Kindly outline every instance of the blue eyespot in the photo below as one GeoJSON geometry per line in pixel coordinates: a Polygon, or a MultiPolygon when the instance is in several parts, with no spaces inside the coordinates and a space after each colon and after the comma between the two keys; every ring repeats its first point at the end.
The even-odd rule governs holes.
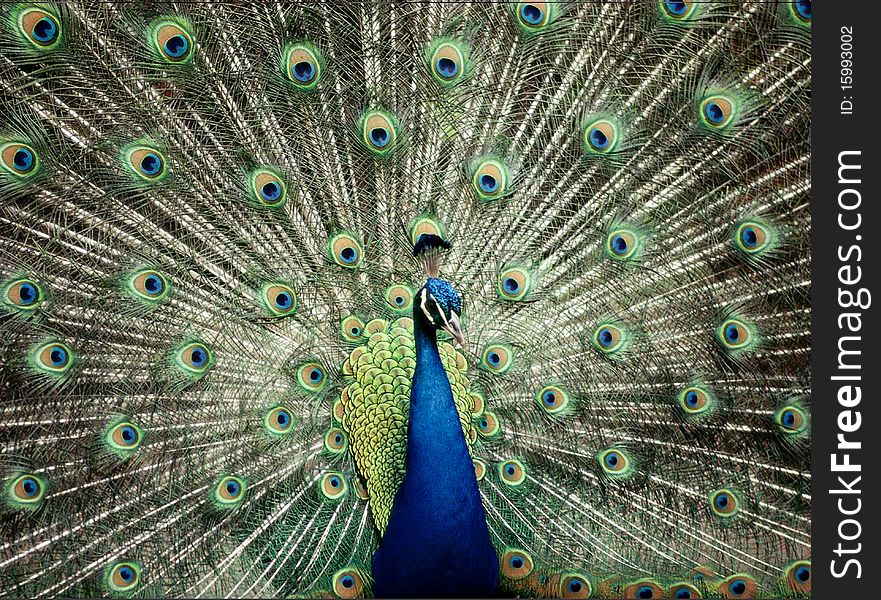
{"type": "Polygon", "coordinates": [[[811,20],[812,16],[812,4],[811,0],[798,0],[793,2],[793,6],[800,17],[806,20],[811,20]]]}
{"type": "Polygon", "coordinates": [[[146,293],[152,296],[158,295],[162,293],[164,289],[164,283],[161,278],[156,275],[148,275],[143,282],[144,289],[146,293]]]}
{"type": "Polygon", "coordinates": [[[687,589],[681,589],[677,591],[675,597],[677,599],[686,600],[690,600],[692,596],[690,591],[687,589]]]}
{"type": "Polygon", "coordinates": [[[641,586],[637,592],[637,597],[641,599],[652,599],[654,596],[654,589],[650,586],[641,586]]]}
{"type": "Polygon", "coordinates": [[[729,590],[732,594],[737,595],[744,594],[747,588],[747,585],[745,581],[741,579],[736,579],[729,584],[729,590]]]}
{"type": "Polygon", "coordinates": [[[612,469],[616,468],[619,462],[619,458],[616,452],[609,452],[605,458],[605,462],[608,467],[612,469]]]}
{"type": "Polygon", "coordinates": [[[20,302],[22,306],[27,306],[34,303],[37,299],[38,296],[37,291],[34,285],[25,282],[20,285],[18,290],[20,302]]]}
{"type": "Polygon", "coordinates": [[[501,359],[498,353],[494,352],[490,352],[487,357],[488,362],[492,365],[496,366],[500,363],[501,359]]]}
{"type": "Polygon", "coordinates": [[[194,367],[202,367],[207,363],[208,359],[208,353],[202,347],[197,347],[192,350],[190,356],[190,361],[194,367]]]}
{"type": "Polygon", "coordinates": [[[405,303],[406,299],[402,296],[395,296],[394,299],[394,303],[399,306],[401,306],[405,303]]]}
{"type": "Polygon", "coordinates": [[[556,402],[556,395],[552,391],[548,391],[543,394],[542,399],[545,404],[549,406],[553,406],[556,402]]]}
{"type": "Polygon", "coordinates": [[[720,493],[716,495],[715,502],[717,508],[721,510],[725,510],[728,506],[730,502],[730,496],[726,493],[720,493]]]}
{"type": "MultiPolygon", "coordinates": [[[[512,476],[516,473],[516,468],[512,465],[508,464],[505,468],[505,472],[508,476],[512,476]]],[[[516,560],[520,560],[518,559],[513,559],[516,560]]]]}
{"type": "Polygon", "coordinates": [[[316,383],[320,382],[323,378],[323,373],[318,369],[312,369],[309,374],[309,378],[312,383],[316,383]]]}
{"type": "Polygon", "coordinates": [[[21,482],[21,488],[24,492],[25,496],[29,498],[36,496],[40,489],[38,482],[34,479],[30,477],[25,477],[21,482]]]}
{"type": "Polygon", "coordinates": [[[135,575],[134,571],[130,567],[124,566],[119,569],[118,574],[121,579],[126,582],[130,582],[134,579],[135,575]]]}
{"type": "Polygon", "coordinates": [[[589,140],[592,146],[598,150],[602,150],[606,148],[609,144],[609,140],[605,133],[598,128],[595,127],[590,130],[589,135],[589,140]]]}
{"type": "Polygon", "coordinates": [[[189,42],[186,37],[180,34],[170,36],[165,42],[164,48],[167,55],[171,58],[179,58],[183,56],[187,53],[189,46],[189,42]]]}
{"type": "Polygon", "coordinates": [[[37,41],[48,44],[53,41],[56,36],[58,31],[58,27],[52,19],[45,17],[39,19],[32,29],[32,35],[37,41]]]}
{"type": "Polygon", "coordinates": [[[573,578],[568,584],[567,588],[570,593],[576,593],[580,592],[583,586],[581,582],[573,578]]]}
{"type": "Polygon", "coordinates": [[[64,366],[67,362],[67,354],[65,350],[59,346],[55,346],[50,353],[50,361],[54,367],[60,367],[64,366]]]}
{"type": "Polygon", "coordinates": [[[162,160],[156,153],[147,153],[142,158],[139,166],[140,170],[144,175],[151,176],[156,175],[162,169],[162,160]]]}
{"type": "Polygon", "coordinates": [[[741,238],[745,246],[749,248],[755,248],[758,244],[758,235],[753,227],[744,227],[741,233],[741,238]]]}
{"type": "Polygon", "coordinates": [[[665,0],[665,6],[669,13],[675,16],[680,16],[686,13],[687,9],[687,3],[681,0],[665,0]]]}
{"type": "Polygon", "coordinates": [[[241,488],[237,481],[231,480],[226,483],[226,491],[230,497],[234,497],[238,495],[241,488]]]}
{"type": "Polygon", "coordinates": [[[482,191],[486,193],[493,193],[497,191],[499,186],[498,180],[494,177],[487,174],[485,174],[479,177],[479,185],[482,191]]]}
{"type": "Polygon", "coordinates": [[[13,154],[13,167],[18,171],[25,172],[31,169],[34,163],[34,155],[28,148],[21,147],[13,154]]]}
{"type": "MultiPolygon", "coordinates": [[[[510,559],[509,563],[511,567],[515,569],[519,569],[523,566],[524,562],[522,557],[515,555],[510,559]]],[[[509,475],[513,475],[513,468],[511,468],[509,475]]]]}
{"type": "Polygon", "coordinates": [[[503,285],[505,290],[513,294],[518,292],[520,288],[519,282],[515,279],[511,277],[506,277],[503,281],[503,285]]]}
{"type": "Polygon", "coordinates": [[[539,25],[544,19],[543,11],[537,6],[533,4],[526,3],[521,6],[520,13],[521,18],[527,23],[531,25],[539,25]]]}
{"type": "Polygon", "coordinates": [[[379,148],[385,147],[390,141],[391,137],[389,131],[382,127],[377,127],[370,130],[369,134],[372,144],[379,148]]]}
{"type": "Polygon", "coordinates": [[[458,64],[450,58],[444,57],[440,57],[436,62],[436,68],[439,75],[446,79],[451,79],[455,77],[459,70],[458,64]]]}
{"type": "Polygon", "coordinates": [[[785,410],[781,416],[781,421],[784,426],[791,428],[795,425],[796,421],[796,417],[794,411],[787,409],[789,410],[785,410]]]}
{"type": "Polygon", "coordinates": [[[697,406],[699,402],[699,397],[696,391],[689,391],[685,397],[685,401],[688,406],[693,408],[697,406]]]}
{"type": "Polygon", "coordinates": [[[343,248],[339,254],[340,259],[344,262],[348,264],[354,263],[357,259],[357,251],[353,248],[348,246],[343,248]]]}
{"type": "Polygon", "coordinates": [[[730,324],[725,327],[725,337],[727,341],[733,344],[737,343],[740,337],[740,334],[737,326],[733,324],[730,324]]]}
{"type": "Polygon", "coordinates": [[[277,308],[281,310],[285,310],[289,308],[293,301],[291,295],[286,292],[281,292],[276,295],[274,300],[274,304],[277,308]]]}
{"type": "Polygon", "coordinates": [[[623,255],[627,253],[628,247],[627,241],[620,235],[614,235],[611,241],[611,245],[612,251],[619,255],[623,255]]]}
{"type": "Polygon", "coordinates": [[[350,575],[344,575],[339,581],[341,586],[347,589],[352,588],[355,584],[354,578],[350,575]]]}
{"type": "Polygon", "coordinates": [[[121,430],[120,434],[124,442],[131,444],[137,439],[137,435],[134,429],[130,426],[124,426],[121,430]]]}
{"type": "Polygon", "coordinates": [[[335,488],[339,488],[341,485],[341,481],[337,476],[333,476],[328,480],[331,487],[335,488]]]}
{"type": "Polygon", "coordinates": [[[725,112],[719,104],[711,101],[706,103],[704,110],[706,117],[711,123],[718,124],[722,123],[725,119],[725,112]]]}
{"type": "Polygon", "coordinates": [[[272,181],[263,185],[260,189],[261,198],[268,202],[273,202],[279,199],[282,193],[282,188],[277,182],[272,181]]]}
{"type": "Polygon", "coordinates": [[[309,83],[315,76],[316,70],[313,64],[308,61],[299,61],[293,66],[292,72],[293,76],[299,81],[303,83],[309,83]]]}
{"type": "Polygon", "coordinates": [[[613,335],[611,331],[607,328],[603,328],[599,333],[597,338],[599,342],[602,346],[607,348],[611,346],[613,342],[613,335]]]}
{"type": "Polygon", "coordinates": [[[795,574],[796,579],[803,583],[807,582],[811,577],[811,573],[809,567],[801,566],[796,569],[795,574]]]}
{"type": "Polygon", "coordinates": [[[276,415],[276,421],[278,425],[285,428],[290,421],[290,417],[288,413],[283,410],[279,410],[276,415]]]}

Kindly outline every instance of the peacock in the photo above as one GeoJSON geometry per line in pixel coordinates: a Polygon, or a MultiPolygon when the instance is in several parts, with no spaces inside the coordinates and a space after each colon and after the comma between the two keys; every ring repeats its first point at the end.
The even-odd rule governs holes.
{"type": "Polygon", "coordinates": [[[622,2],[164,1],[23,2],[0,5],[0,595],[12,597],[476,597],[737,598],[810,596],[810,2],[639,0],[622,2]]]}

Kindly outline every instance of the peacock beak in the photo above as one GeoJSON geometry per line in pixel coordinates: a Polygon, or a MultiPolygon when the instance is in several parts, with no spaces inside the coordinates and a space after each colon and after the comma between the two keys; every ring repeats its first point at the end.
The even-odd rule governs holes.
{"type": "Polygon", "coordinates": [[[460,316],[456,312],[451,311],[450,317],[446,325],[442,326],[443,330],[453,337],[463,350],[467,350],[468,346],[468,342],[465,338],[461,326],[460,316]]]}

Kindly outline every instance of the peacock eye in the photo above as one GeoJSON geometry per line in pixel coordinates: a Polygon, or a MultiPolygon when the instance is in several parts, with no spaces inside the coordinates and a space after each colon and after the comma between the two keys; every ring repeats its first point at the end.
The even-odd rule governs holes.
{"type": "Polygon", "coordinates": [[[736,247],[743,252],[749,255],[753,255],[758,254],[768,249],[771,244],[773,239],[772,228],[762,223],[755,221],[747,221],[740,224],[736,229],[734,234],[736,247]]]}
{"type": "Polygon", "coordinates": [[[286,53],[287,76],[294,85],[301,89],[312,89],[317,85],[321,75],[321,67],[318,55],[317,50],[310,46],[305,44],[297,44],[289,48],[286,53]]]}
{"type": "Polygon", "coordinates": [[[54,375],[59,375],[67,371],[72,365],[73,358],[74,354],[70,347],[61,342],[57,341],[44,344],[36,349],[33,355],[35,366],[45,372],[54,375]]]}
{"type": "Polygon", "coordinates": [[[812,576],[811,567],[811,562],[806,560],[801,560],[795,562],[788,566],[785,573],[785,579],[790,589],[797,594],[810,595],[812,586],[811,583],[812,576]]]}
{"type": "Polygon", "coordinates": [[[14,280],[6,285],[3,295],[3,302],[12,307],[24,311],[30,311],[38,308],[44,298],[42,289],[37,283],[30,279],[23,278],[14,280]]]}
{"type": "Polygon", "coordinates": [[[615,126],[610,122],[606,120],[597,120],[587,125],[585,129],[585,144],[588,151],[595,153],[610,153],[615,147],[617,139],[617,132],[615,126]]]}
{"type": "Polygon", "coordinates": [[[361,262],[362,254],[362,249],[360,243],[349,233],[343,232],[337,234],[330,239],[328,243],[328,250],[334,262],[342,267],[353,269],[357,268],[361,262]]]}
{"type": "Polygon", "coordinates": [[[538,403],[548,414],[558,414],[564,411],[569,404],[569,397],[568,393],[558,386],[547,386],[538,391],[536,398],[538,403]]]}
{"type": "Polygon", "coordinates": [[[529,295],[533,283],[531,274],[526,269],[518,267],[514,267],[503,270],[499,273],[498,282],[498,294],[501,299],[515,301],[523,300],[529,295]]]}
{"type": "Polygon", "coordinates": [[[24,509],[32,509],[43,500],[45,489],[45,482],[38,475],[28,473],[19,476],[11,481],[8,485],[8,490],[11,497],[17,507],[24,509]]]}
{"type": "Polygon", "coordinates": [[[291,413],[287,408],[281,406],[277,406],[269,409],[264,416],[263,423],[265,428],[270,434],[277,435],[285,434],[293,431],[294,424],[294,420],[291,413]]]}
{"type": "Polygon", "coordinates": [[[483,438],[495,438],[501,431],[501,424],[499,419],[493,412],[485,411],[482,416],[479,417],[476,424],[479,432],[483,438]]]}
{"type": "Polygon", "coordinates": [[[663,13],[667,16],[675,20],[684,20],[691,16],[696,7],[696,3],[692,0],[662,0],[660,2],[663,13]]]}
{"type": "Polygon", "coordinates": [[[343,318],[340,324],[340,331],[343,338],[348,342],[357,343],[362,340],[362,333],[363,335],[365,325],[362,319],[354,315],[350,315],[344,318],[343,318]]]}
{"type": "Polygon", "coordinates": [[[325,435],[324,440],[325,449],[332,454],[340,454],[345,451],[347,444],[347,439],[345,434],[341,429],[334,427],[329,430],[325,435]]]}
{"type": "Polygon", "coordinates": [[[11,142],[0,145],[0,158],[3,169],[15,176],[24,177],[35,174],[38,170],[39,160],[35,150],[31,147],[22,143],[11,142]]]}
{"type": "Polygon", "coordinates": [[[621,478],[632,473],[633,467],[632,462],[629,456],[623,449],[617,448],[609,448],[602,451],[597,455],[597,459],[605,475],[616,478],[621,478]]]}
{"type": "Polygon", "coordinates": [[[608,355],[612,355],[623,349],[627,341],[627,337],[623,329],[615,325],[607,323],[599,326],[595,331],[592,340],[595,347],[604,354],[608,355]]]}
{"type": "Polygon", "coordinates": [[[735,516],[739,510],[739,501],[734,492],[728,489],[721,489],[711,493],[709,498],[711,507],[714,513],[718,516],[728,518],[735,516]]]}
{"type": "Polygon", "coordinates": [[[350,568],[346,568],[337,572],[333,577],[333,590],[335,595],[340,598],[347,599],[356,598],[361,596],[363,588],[363,580],[360,574],[357,570],[350,568]]]}
{"type": "Polygon", "coordinates": [[[616,229],[608,234],[606,244],[607,253],[611,258],[623,260],[634,258],[639,247],[640,238],[635,231],[624,229],[616,229]]]}
{"type": "Polygon", "coordinates": [[[793,405],[787,405],[777,411],[775,415],[775,419],[781,432],[788,435],[798,434],[804,432],[808,426],[808,415],[799,406],[793,405]]]}
{"type": "Polygon", "coordinates": [[[185,371],[194,375],[200,375],[205,373],[213,366],[214,358],[213,354],[208,346],[200,342],[193,342],[182,347],[176,354],[179,366],[185,371]]]}
{"type": "Polygon", "coordinates": [[[43,10],[36,8],[30,8],[22,12],[18,19],[19,28],[25,38],[38,48],[43,49],[48,49],[56,45],[60,39],[61,31],[61,26],[57,18],[53,15],[43,10]]]}
{"type": "Polygon", "coordinates": [[[624,596],[628,598],[651,599],[660,598],[664,597],[663,589],[656,583],[652,580],[647,579],[638,581],[626,586],[624,596]]]}
{"type": "Polygon", "coordinates": [[[507,485],[516,487],[522,485],[526,479],[526,467],[520,460],[514,459],[509,459],[498,464],[498,473],[503,483],[507,485]]]}
{"type": "Polygon", "coordinates": [[[268,207],[276,208],[282,206],[285,202],[287,190],[286,185],[282,178],[276,173],[266,168],[260,168],[251,173],[250,178],[252,193],[258,204],[268,207]]]}
{"type": "Polygon", "coordinates": [[[439,44],[432,54],[431,60],[432,72],[439,81],[444,84],[450,84],[460,79],[463,73],[464,61],[462,50],[455,44],[451,42],[444,42],[439,44]]]}
{"type": "Polygon", "coordinates": [[[114,425],[108,429],[105,438],[108,447],[118,455],[122,457],[127,457],[141,445],[142,437],[142,431],[134,424],[130,422],[124,421],[114,425]]]}
{"type": "Polygon", "coordinates": [[[490,344],[484,350],[482,357],[483,363],[491,373],[501,374],[510,369],[513,364],[514,358],[513,350],[510,347],[503,344],[490,344]]]}
{"type": "Polygon", "coordinates": [[[136,563],[130,562],[119,562],[112,565],[107,572],[106,579],[106,583],[113,592],[129,592],[139,584],[141,572],[140,566],[136,563]]]}
{"type": "Polygon", "coordinates": [[[797,0],[790,3],[790,6],[792,13],[797,20],[805,24],[810,24],[812,20],[812,4],[811,0],[797,0]]]}
{"type": "Polygon", "coordinates": [[[722,129],[728,126],[732,122],[734,115],[734,104],[732,100],[724,96],[718,95],[705,98],[701,104],[701,113],[705,123],[713,128],[722,129]]]}
{"type": "Polygon", "coordinates": [[[686,583],[677,583],[670,588],[670,597],[676,599],[687,600],[700,598],[700,592],[693,586],[686,583]]]}
{"type": "Polygon", "coordinates": [[[145,270],[134,273],[130,278],[128,284],[128,290],[138,298],[152,302],[157,302],[165,298],[169,290],[168,282],[162,274],[154,270],[145,270]]]}
{"type": "Polygon", "coordinates": [[[272,283],[264,286],[262,292],[263,305],[269,313],[275,316],[284,316],[293,314],[296,310],[297,306],[297,298],[293,289],[286,285],[281,283],[272,283]]]}
{"type": "Polygon", "coordinates": [[[486,474],[487,468],[487,464],[483,460],[478,458],[474,458],[473,463],[475,472],[475,476],[478,481],[483,480],[486,474]]]}
{"type": "Polygon", "coordinates": [[[481,159],[474,164],[472,178],[472,187],[479,198],[483,200],[489,200],[503,196],[507,192],[508,184],[508,171],[506,166],[501,161],[493,159],[481,159]]]}
{"type": "Polygon", "coordinates": [[[592,587],[587,577],[580,573],[561,573],[559,579],[559,590],[558,597],[569,599],[575,599],[588,598],[592,592],[592,587]]]}
{"type": "Polygon", "coordinates": [[[127,163],[129,167],[136,175],[145,180],[152,181],[161,179],[166,174],[166,162],[162,153],[156,148],[144,146],[139,146],[129,149],[126,153],[127,163]]]}
{"type": "Polygon", "coordinates": [[[729,319],[724,322],[719,329],[720,337],[724,345],[730,349],[736,349],[741,348],[750,343],[751,337],[750,328],[743,322],[736,319],[729,319]]]}
{"type": "Polygon", "coordinates": [[[367,148],[377,154],[385,154],[391,151],[395,144],[397,133],[397,128],[391,116],[385,113],[377,111],[373,111],[365,114],[362,118],[362,138],[367,148]]]}
{"type": "Polygon", "coordinates": [[[386,289],[385,296],[386,303],[396,312],[402,313],[412,309],[413,293],[409,287],[402,285],[394,285],[386,289]]]}
{"type": "Polygon", "coordinates": [[[721,594],[727,598],[756,598],[757,582],[751,576],[744,574],[736,574],[727,578],[720,584],[718,589],[721,594]]]}
{"type": "Polygon", "coordinates": [[[684,411],[688,414],[699,414],[705,412],[710,409],[709,394],[704,388],[694,386],[686,388],[679,393],[679,404],[684,411]]]}
{"type": "Polygon", "coordinates": [[[297,368],[297,374],[298,382],[305,391],[312,392],[316,392],[322,389],[326,382],[326,377],[324,368],[319,364],[315,362],[309,362],[301,365],[297,368]]]}
{"type": "Polygon", "coordinates": [[[529,30],[533,30],[542,28],[548,24],[550,13],[550,4],[547,2],[518,2],[517,15],[520,23],[529,30]]]}
{"type": "Polygon", "coordinates": [[[247,486],[245,481],[239,477],[231,476],[223,476],[216,482],[212,496],[213,502],[216,507],[222,509],[228,509],[233,508],[241,504],[244,499],[247,486]]]}
{"type": "Polygon", "coordinates": [[[332,500],[337,500],[343,497],[348,492],[348,486],[344,477],[340,472],[329,472],[321,477],[319,484],[319,488],[324,498],[332,500]]]}
{"type": "Polygon", "coordinates": [[[444,228],[440,222],[434,218],[423,214],[414,219],[409,226],[411,244],[415,245],[420,237],[424,234],[437,236],[445,239],[444,228]]]}
{"type": "Polygon", "coordinates": [[[507,548],[504,552],[501,561],[501,571],[503,576],[509,579],[516,580],[522,579],[528,576],[532,571],[534,567],[534,562],[532,558],[528,553],[521,549],[507,548]]]}
{"type": "Polygon", "coordinates": [[[160,56],[165,60],[172,63],[181,63],[186,62],[191,58],[192,52],[192,37],[190,33],[183,28],[183,26],[177,23],[166,21],[161,21],[153,24],[153,42],[160,56]]]}

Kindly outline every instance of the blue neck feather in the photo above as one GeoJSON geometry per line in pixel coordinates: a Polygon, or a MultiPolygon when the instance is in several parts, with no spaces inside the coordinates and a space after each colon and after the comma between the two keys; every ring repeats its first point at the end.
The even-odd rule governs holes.
{"type": "Polygon", "coordinates": [[[473,466],[453,398],[451,388],[438,351],[435,329],[425,322],[421,314],[414,313],[416,363],[411,391],[405,476],[395,498],[388,526],[373,560],[374,593],[379,597],[487,597],[495,594],[498,578],[498,560],[490,539],[473,466]]]}

